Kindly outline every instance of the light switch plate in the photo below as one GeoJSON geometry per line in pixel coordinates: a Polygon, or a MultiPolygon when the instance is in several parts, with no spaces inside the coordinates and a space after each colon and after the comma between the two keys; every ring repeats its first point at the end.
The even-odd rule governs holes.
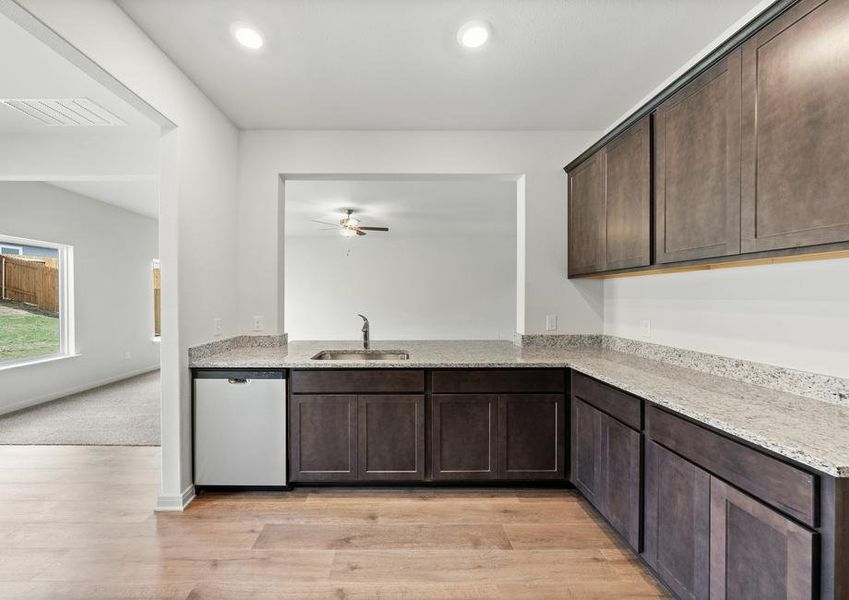
{"type": "Polygon", "coordinates": [[[213,319],[213,327],[214,335],[220,335],[222,331],[222,319],[217,317],[213,319]]]}
{"type": "Polygon", "coordinates": [[[546,331],[557,331],[557,315],[546,315],[546,331]]]}
{"type": "Polygon", "coordinates": [[[647,338],[651,337],[651,320],[640,320],[640,330],[642,337],[647,338]]]}

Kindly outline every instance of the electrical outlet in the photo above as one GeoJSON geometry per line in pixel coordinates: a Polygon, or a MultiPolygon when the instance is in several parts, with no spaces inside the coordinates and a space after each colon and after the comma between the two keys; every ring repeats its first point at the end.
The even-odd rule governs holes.
{"type": "Polygon", "coordinates": [[[651,337],[651,320],[640,320],[640,329],[642,337],[647,338],[651,337]]]}
{"type": "Polygon", "coordinates": [[[214,335],[221,335],[222,331],[222,319],[218,317],[217,317],[213,319],[213,329],[214,335]]]}
{"type": "Polygon", "coordinates": [[[264,321],[263,316],[259,315],[255,315],[253,318],[253,331],[264,331],[264,321]]]}
{"type": "Polygon", "coordinates": [[[546,315],[546,331],[557,331],[557,315],[546,315]]]}

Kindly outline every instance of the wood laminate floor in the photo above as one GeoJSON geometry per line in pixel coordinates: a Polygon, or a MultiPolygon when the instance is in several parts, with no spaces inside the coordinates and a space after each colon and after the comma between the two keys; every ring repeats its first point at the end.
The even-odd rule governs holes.
{"type": "Polygon", "coordinates": [[[667,598],[662,587],[573,491],[557,490],[493,489],[301,489],[288,493],[219,493],[202,495],[183,513],[153,513],[159,478],[159,449],[139,447],[0,446],[0,599],[227,599],[494,598],[517,599],[544,598],[667,598]]]}

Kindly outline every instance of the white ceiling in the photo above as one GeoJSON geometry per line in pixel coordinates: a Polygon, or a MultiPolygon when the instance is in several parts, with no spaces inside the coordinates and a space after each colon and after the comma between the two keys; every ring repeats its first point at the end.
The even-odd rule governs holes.
{"type": "Polygon", "coordinates": [[[139,179],[135,180],[105,181],[48,181],[49,184],[149,217],[157,219],[159,206],[158,195],[158,182],[154,180],[139,179]]]}
{"type": "Polygon", "coordinates": [[[434,180],[422,181],[352,180],[285,181],[285,219],[287,236],[339,236],[338,230],[325,230],[326,226],[312,222],[312,219],[338,223],[347,208],[354,209],[354,214],[364,226],[389,226],[389,233],[371,232],[363,241],[372,236],[386,238],[418,236],[433,237],[445,236],[516,235],[516,181],[489,179],[475,180],[434,180]]]}
{"type": "Polygon", "coordinates": [[[758,0],[195,0],[115,0],[240,128],[326,129],[604,129],[757,4],[758,0]],[[481,52],[467,52],[458,46],[455,34],[464,21],[484,19],[493,26],[492,42],[481,52]],[[248,52],[234,45],[228,29],[235,20],[251,23],[263,32],[267,44],[261,52],[248,52]]]}
{"type": "Polygon", "coordinates": [[[0,105],[0,134],[13,133],[50,133],[71,134],[83,131],[93,131],[123,135],[158,132],[158,127],[130,106],[4,15],[0,14],[0,98],[34,99],[89,98],[119,117],[128,125],[90,128],[64,127],[49,127],[5,105],[0,105]]]}

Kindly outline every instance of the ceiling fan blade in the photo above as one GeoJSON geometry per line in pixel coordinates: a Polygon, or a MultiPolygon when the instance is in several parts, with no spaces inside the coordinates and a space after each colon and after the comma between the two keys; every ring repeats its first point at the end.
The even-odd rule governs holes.
{"type": "Polygon", "coordinates": [[[310,221],[316,223],[326,225],[330,225],[335,227],[339,227],[339,223],[328,222],[320,220],[314,219],[310,219],[310,221]]]}
{"type": "Polygon", "coordinates": [[[386,227],[369,227],[362,226],[358,227],[359,230],[370,231],[375,231],[388,232],[390,228],[386,227]]]}
{"type": "Polygon", "coordinates": [[[366,234],[366,232],[361,230],[361,228],[357,228],[356,231],[357,235],[360,236],[365,236],[366,234]]]}

